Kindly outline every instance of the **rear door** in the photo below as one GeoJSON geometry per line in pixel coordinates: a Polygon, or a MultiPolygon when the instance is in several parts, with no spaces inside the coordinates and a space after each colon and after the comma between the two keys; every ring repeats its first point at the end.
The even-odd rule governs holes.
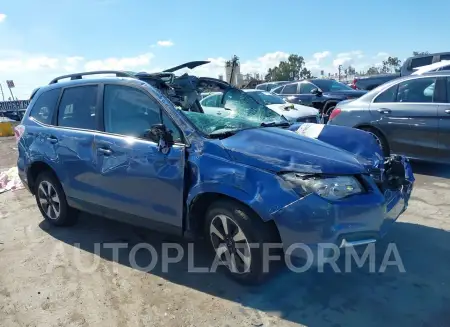
{"type": "Polygon", "coordinates": [[[178,231],[182,228],[185,157],[185,146],[181,132],[158,101],[147,90],[128,85],[111,84],[104,87],[102,128],[103,132],[96,134],[94,146],[95,160],[98,168],[95,180],[97,190],[95,200],[103,207],[108,217],[154,228],[173,228],[178,231]],[[162,124],[172,131],[175,143],[167,154],[160,151],[157,141],[145,136],[154,124],[162,124]]]}
{"type": "Polygon", "coordinates": [[[56,150],[58,166],[62,172],[64,177],[63,183],[69,201],[83,202],[80,204],[95,204],[93,197],[95,193],[95,188],[92,183],[96,172],[95,159],[93,147],[95,133],[98,128],[98,116],[97,111],[100,101],[98,84],[90,84],[92,85],[74,86],[64,88],[58,106],[58,113],[56,119],[57,128],[53,129],[51,134],[48,138],[49,142],[54,144],[56,150]]]}
{"type": "Polygon", "coordinates": [[[413,158],[425,158],[429,159],[436,158],[438,153],[438,123],[437,114],[438,106],[435,100],[435,95],[436,77],[427,77],[425,78],[419,78],[403,81],[389,88],[376,97],[370,106],[371,113],[375,119],[378,127],[386,136],[390,146],[391,152],[406,155],[413,158]]]}

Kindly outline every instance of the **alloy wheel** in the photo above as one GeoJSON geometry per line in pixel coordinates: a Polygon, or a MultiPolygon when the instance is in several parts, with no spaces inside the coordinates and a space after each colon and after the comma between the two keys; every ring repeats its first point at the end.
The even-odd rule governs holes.
{"type": "Polygon", "coordinates": [[[38,198],[42,209],[45,213],[48,218],[53,220],[57,220],[60,216],[61,206],[59,197],[57,192],[55,188],[49,181],[44,180],[39,184],[38,191],[38,198]]]}
{"type": "Polygon", "coordinates": [[[222,214],[218,214],[212,219],[210,225],[210,233],[211,243],[219,260],[226,265],[231,272],[241,274],[249,272],[251,261],[251,255],[250,246],[244,233],[237,223],[227,216],[222,214]]]}

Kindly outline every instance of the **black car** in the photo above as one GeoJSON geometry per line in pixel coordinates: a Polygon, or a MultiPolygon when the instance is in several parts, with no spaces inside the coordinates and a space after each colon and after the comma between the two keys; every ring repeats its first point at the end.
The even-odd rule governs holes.
{"type": "Polygon", "coordinates": [[[396,74],[383,74],[371,76],[363,77],[355,77],[351,86],[353,89],[360,90],[364,90],[369,91],[383,84],[399,77],[400,77],[400,74],[394,73],[396,74]]]}
{"type": "Polygon", "coordinates": [[[311,106],[319,110],[320,114],[327,120],[328,116],[335,107],[338,102],[345,100],[358,98],[367,92],[365,91],[355,90],[348,86],[335,80],[327,79],[310,79],[284,85],[272,90],[272,92],[281,96],[291,103],[311,106]]]}

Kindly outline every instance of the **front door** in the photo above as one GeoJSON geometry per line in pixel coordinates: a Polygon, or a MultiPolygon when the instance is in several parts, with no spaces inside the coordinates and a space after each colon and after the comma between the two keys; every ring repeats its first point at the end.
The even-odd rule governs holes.
{"type": "Polygon", "coordinates": [[[413,158],[426,158],[430,159],[435,158],[438,152],[438,126],[437,111],[438,105],[434,102],[435,94],[436,78],[429,77],[407,80],[402,82],[389,88],[376,97],[370,107],[370,111],[378,127],[387,138],[392,153],[403,154],[413,158]]]}
{"type": "Polygon", "coordinates": [[[450,78],[445,78],[444,81],[445,86],[443,88],[444,92],[446,93],[441,103],[438,104],[439,130],[439,158],[441,161],[448,162],[450,161],[450,78]]]}
{"type": "Polygon", "coordinates": [[[128,86],[112,85],[105,85],[104,92],[104,132],[96,134],[95,139],[96,162],[98,169],[96,183],[99,191],[98,200],[108,216],[140,225],[151,227],[182,227],[185,159],[185,146],[182,141],[181,133],[157,101],[145,90],[128,86]],[[148,138],[146,134],[152,125],[162,123],[172,131],[175,143],[167,154],[161,152],[156,141],[148,138]]]}

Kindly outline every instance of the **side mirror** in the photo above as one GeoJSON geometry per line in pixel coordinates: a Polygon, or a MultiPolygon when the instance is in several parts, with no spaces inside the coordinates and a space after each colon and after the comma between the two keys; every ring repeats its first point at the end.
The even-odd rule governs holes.
{"type": "Polygon", "coordinates": [[[311,90],[310,93],[318,96],[322,95],[322,91],[318,88],[315,88],[311,90]]]}
{"type": "Polygon", "coordinates": [[[163,124],[155,124],[150,129],[148,134],[148,138],[157,143],[158,143],[158,151],[163,152],[161,153],[165,154],[169,153],[171,147],[173,146],[174,142],[172,132],[166,128],[167,127],[163,124]]]}

